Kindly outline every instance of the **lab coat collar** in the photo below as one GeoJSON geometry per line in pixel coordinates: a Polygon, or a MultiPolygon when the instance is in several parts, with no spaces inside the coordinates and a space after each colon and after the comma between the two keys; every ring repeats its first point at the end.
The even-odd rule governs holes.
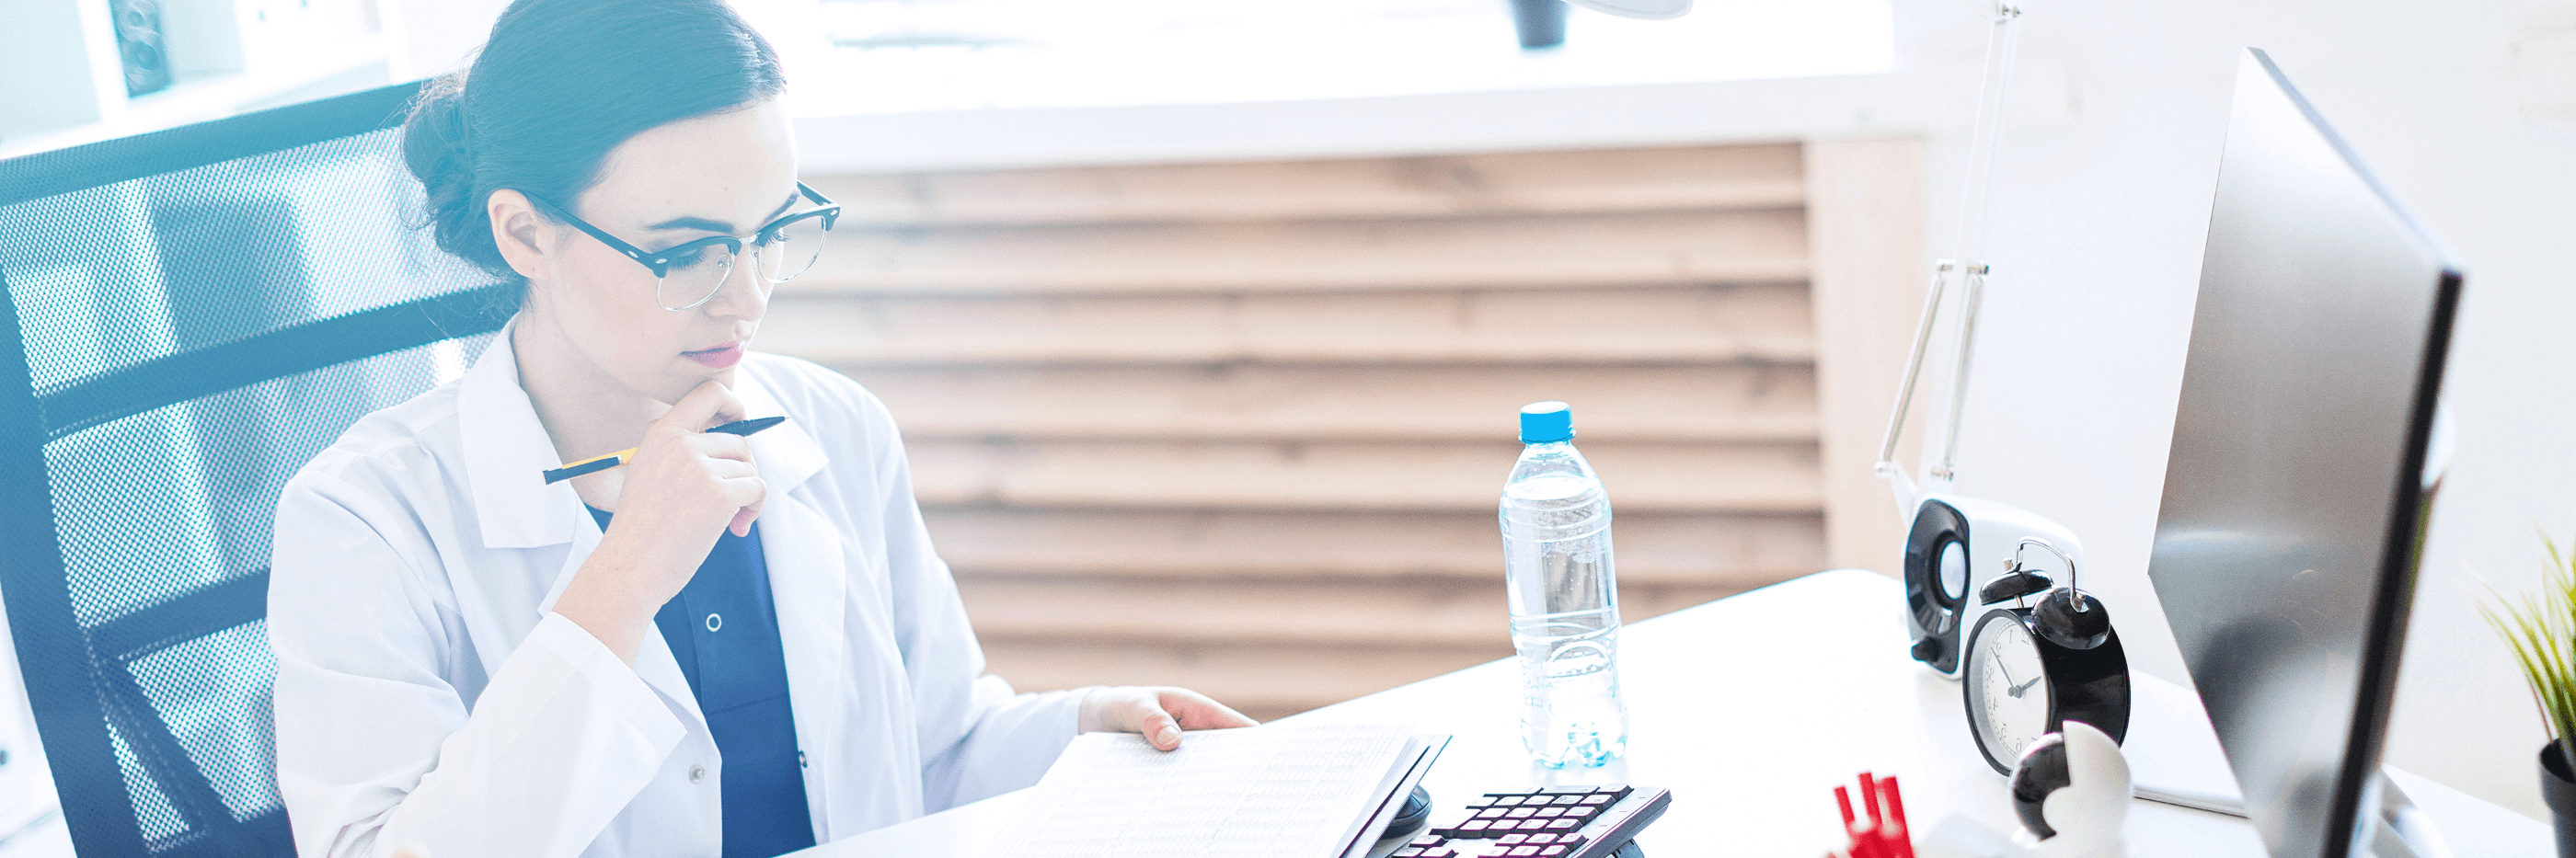
{"type": "MultiPolygon", "coordinates": [[[[805,418],[791,415],[789,420],[749,437],[753,460],[771,499],[779,498],[824,468],[829,461],[820,444],[798,421],[805,418]]],[[[747,354],[736,375],[731,391],[743,405],[746,418],[789,414],[761,380],[762,373],[747,354]]]]}
{"type": "Polygon", "coordinates": [[[461,445],[483,543],[486,548],[535,548],[573,541],[578,515],[587,514],[569,483],[545,484],[541,472],[559,466],[554,447],[520,382],[512,337],[519,318],[513,315],[459,383],[459,412],[461,445]]]}
{"type": "MultiPolygon", "coordinates": [[[[459,409],[461,444],[483,543],[488,548],[534,548],[573,542],[578,532],[597,529],[569,483],[545,484],[541,472],[559,466],[554,447],[521,383],[511,335],[520,317],[511,318],[460,382],[459,409]]],[[[791,416],[790,421],[750,437],[754,462],[774,499],[823,469],[828,460],[815,439],[791,416]]],[[[785,414],[783,407],[759,380],[760,373],[747,361],[735,375],[733,391],[751,417],[785,414]]]]}

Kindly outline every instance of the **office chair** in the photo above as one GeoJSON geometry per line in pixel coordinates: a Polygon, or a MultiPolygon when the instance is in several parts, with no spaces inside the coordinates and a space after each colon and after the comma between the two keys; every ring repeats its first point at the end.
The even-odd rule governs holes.
{"type": "Polygon", "coordinates": [[[276,785],[265,616],[272,515],[284,481],[357,419],[461,374],[504,321],[509,286],[439,252],[423,228],[418,189],[398,159],[399,123],[418,84],[406,84],[208,123],[0,162],[0,593],[69,834],[81,856],[287,856],[294,852],[276,785]]]}

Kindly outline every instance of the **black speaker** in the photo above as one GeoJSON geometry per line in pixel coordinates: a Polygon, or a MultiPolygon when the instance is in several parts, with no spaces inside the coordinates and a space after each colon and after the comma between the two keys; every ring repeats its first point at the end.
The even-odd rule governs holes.
{"type": "Polygon", "coordinates": [[[110,0],[115,36],[119,47],[128,97],[142,95],[167,89],[173,80],[162,33],[160,0],[110,0]]]}

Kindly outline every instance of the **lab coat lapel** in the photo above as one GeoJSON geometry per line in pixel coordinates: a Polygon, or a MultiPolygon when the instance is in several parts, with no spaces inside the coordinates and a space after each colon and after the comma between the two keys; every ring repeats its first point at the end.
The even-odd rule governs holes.
{"type": "Polygon", "coordinates": [[[833,741],[848,681],[844,657],[849,645],[844,623],[848,563],[838,529],[794,493],[783,494],[773,487],[761,519],[762,542],[780,633],[799,750],[814,764],[805,769],[809,808],[819,837],[830,833],[828,767],[820,763],[834,759],[833,741]]]}
{"type": "MultiPolygon", "coordinates": [[[[799,749],[813,763],[804,769],[808,804],[818,839],[830,837],[827,760],[835,759],[832,741],[843,716],[844,690],[849,684],[846,656],[850,644],[845,622],[848,580],[852,567],[839,527],[813,506],[801,484],[827,464],[827,455],[796,418],[749,438],[754,460],[768,492],[761,519],[762,546],[779,626],[799,749]]],[[[749,418],[787,413],[752,373],[741,373],[733,389],[749,418]]]]}

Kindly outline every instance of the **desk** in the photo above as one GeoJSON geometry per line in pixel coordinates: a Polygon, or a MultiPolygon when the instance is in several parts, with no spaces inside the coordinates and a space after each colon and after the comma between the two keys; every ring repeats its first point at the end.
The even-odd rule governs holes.
{"type": "MultiPolygon", "coordinates": [[[[1517,736],[1518,667],[1510,660],[1498,661],[1295,716],[1297,723],[1407,722],[1457,735],[1424,783],[1436,801],[1435,822],[1455,818],[1465,801],[1483,791],[1547,783],[1622,782],[1669,787],[1674,797],[1670,812],[1639,839],[1651,858],[1728,855],[1813,858],[1836,846],[1839,821],[1830,790],[1864,770],[1901,777],[1910,817],[1924,829],[1954,811],[2002,832],[2013,828],[2004,779],[1986,766],[1967,737],[1958,683],[1936,677],[1907,659],[1900,582],[1873,572],[1842,570],[1813,575],[1628,626],[1622,633],[1622,678],[1633,724],[1627,758],[1604,768],[1551,772],[1528,765],[1517,736]]],[[[2140,780],[2184,783],[2226,778],[2216,742],[2188,691],[2140,673],[2134,726],[2125,747],[2140,780]]],[[[976,854],[1011,818],[1025,798],[1023,790],[800,853],[800,858],[976,854]]],[[[2433,818],[2456,856],[2552,856],[2547,826],[2429,781],[2396,771],[2397,782],[2433,818]]],[[[2259,839],[2242,819],[2138,801],[2127,826],[2140,856],[2264,856],[2259,839]]]]}

